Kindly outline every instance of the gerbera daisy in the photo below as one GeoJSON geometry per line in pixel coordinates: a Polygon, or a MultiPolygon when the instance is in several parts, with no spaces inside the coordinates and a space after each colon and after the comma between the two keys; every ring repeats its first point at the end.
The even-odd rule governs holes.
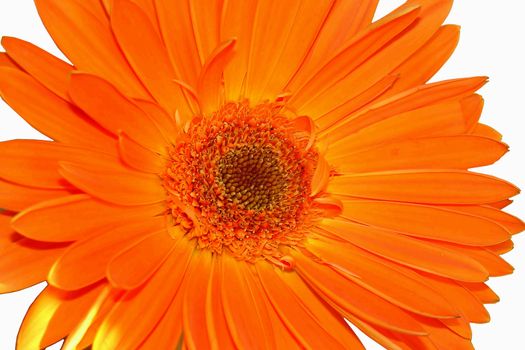
{"type": "Polygon", "coordinates": [[[27,122],[54,141],[16,140],[0,143],[0,199],[0,293],[16,291],[46,280],[48,285],[29,309],[16,342],[19,350],[44,348],[64,338],[63,349],[301,349],[363,349],[347,320],[387,349],[472,349],[470,323],[488,322],[489,316],[483,305],[499,300],[485,280],[513,272],[500,255],[512,249],[511,236],[523,230],[525,224],[502,210],[519,190],[506,181],[468,169],[493,163],[508,150],[497,131],[478,122],[484,102],[476,92],[486,81],[485,76],[426,83],[450,56],[458,40],[459,27],[442,24],[450,9],[452,0],[411,0],[372,24],[377,1],[295,0],[291,1],[201,0],[35,0],[45,27],[71,63],[66,63],[23,40],[3,37],[0,58],[0,94],[27,122]]]}

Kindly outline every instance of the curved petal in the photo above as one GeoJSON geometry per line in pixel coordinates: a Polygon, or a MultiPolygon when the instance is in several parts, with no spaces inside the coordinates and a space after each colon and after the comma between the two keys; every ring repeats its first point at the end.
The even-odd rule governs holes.
{"type": "Polygon", "coordinates": [[[357,349],[361,348],[360,344],[350,328],[344,329],[339,321],[334,316],[325,311],[324,319],[318,318],[320,304],[318,304],[316,310],[311,310],[312,304],[306,303],[296,296],[298,291],[294,291],[283,281],[284,273],[276,270],[266,262],[256,265],[257,272],[267,296],[279,316],[290,330],[293,335],[305,348],[318,349],[324,348],[337,349],[343,349],[351,347],[357,349]],[[341,342],[340,338],[345,338],[345,342],[341,342]],[[342,334],[336,335],[339,330],[342,334]]]}
{"type": "Polygon", "coordinates": [[[52,285],[63,290],[76,290],[84,288],[105,278],[108,265],[113,258],[131,246],[136,244],[146,236],[158,230],[165,229],[166,223],[163,217],[152,219],[142,220],[132,224],[128,223],[95,235],[86,238],[72,244],[55,262],[48,275],[48,282],[52,285]],[[89,266],[86,266],[86,261],[89,261],[89,266]]]}
{"type": "Polygon", "coordinates": [[[101,229],[110,228],[134,221],[142,221],[150,219],[164,212],[164,207],[159,205],[128,207],[123,207],[106,203],[92,198],[84,193],[55,199],[40,203],[21,212],[12,221],[12,227],[25,236],[36,240],[52,242],[64,242],[80,240],[90,236],[101,229]]]}
{"type": "Polygon", "coordinates": [[[459,135],[457,136],[450,136],[397,140],[355,152],[350,149],[346,152],[327,152],[326,158],[342,173],[365,172],[405,169],[466,169],[493,164],[508,151],[508,145],[488,138],[468,135],[459,135]]]}
{"type": "MultiPolygon", "coordinates": [[[[161,229],[147,235],[143,238],[130,245],[114,256],[107,266],[107,276],[109,281],[117,288],[125,289],[129,290],[137,288],[144,284],[162,265],[166,259],[170,256],[171,252],[177,244],[177,240],[170,235],[166,227],[161,229]]],[[[182,232],[178,234],[182,237],[182,232]]]]}
{"type": "Polygon", "coordinates": [[[65,100],[69,100],[68,91],[69,76],[74,67],[34,45],[21,39],[9,37],[2,37],[2,45],[6,50],[9,56],[27,72],[47,88],[65,100]]]}
{"type": "Polygon", "coordinates": [[[328,185],[328,192],[345,196],[406,202],[436,204],[484,204],[498,201],[509,198],[519,193],[519,189],[506,181],[487,175],[465,171],[443,170],[415,170],[411,171],[401,171],[366,173],[333,177],[328,185]]]}
{"type": "Polygon", "coordinates": [[[128,0],[115,0],[111,14],[111,26],[121,48],[136,73],[157,101],[167,110],[172,113],[178,110],[185,115],[190,114],[191,109],[179,86],[174,81],[176,76],[161,39],[153,26],[140,7],[128,0]]]}
{"type": "Polygon", "coordinates": [[[7,242],[4,242],[0,248],[1,257],[0,262],[0,293],[7,293],[23,289],[36,284],[45,280],[49,270],[58,257],[66,250],[68,244],[58,244],[38,242],[23,238],[16,234],[11,234],[7,242]]]}
{"type": "Polygon", "coordinates": [[[427,242],[422,241],[389,231],[343,221],[328,219],[324,219],[318,227],[337,237],[372,253],[403,265],[419,270],[465,282],[481,282],[487,280],[489,275],[482,265],[472,258],[459,255],[452,251],[427,242]]]}
{"type": "Polygon", "coordinates": [[[235,343],[239,348],[256,349],[260,349],[275,348],[274,342],[275,342],[270,321],[268,314],[260,300],[264,298],[263,291],[259,290],[253,275],[253,271],[249,263],[235,260],[236,259],[227,254],[223,254],[221,258],[222,265],[221,288],[224,311],[229,330],[235,343]],[[246,312],[246,310],[251,310],[251,312],[246,312]]]}
{"type": "Polygon", "coordinates": [[[60,162],[60,174],[75,186],[92,195],[97,198],[107,201],[114,204],[125,206],[136,206],[153,204],[165,201],[166,197],[166,193],[158,176],[139,172],[122,167],[109,168],[105,169],[100,167],[96,168],[64,162],[60,162]]]}
{"type": "Polygon", "coordinates": [[[0,180],[0,208],[7,210],[18,212],[37,203],[73,194],[68,190],[31,188],[31,187],[22,186],[12,183],[6,181],[0,180]]]}
{"type": "Polygon", "coordinates": [[[368,225],[400,232],[407,235],[435,240],[475,246],[487,246],[497,244],[510,239],[509,233],[505,228],[494,222],[480,217],[435,206],[427,206],[411,204],[380,201],[343,201],[344,205],[342,216],[350,220],[368,225]]]}
{"type": "Polygon", "coordinates": [[[3,99],[33,127],[52,139],[69,144],[104,150],[111,153],[115,148],[115,141],[91,120],[79,110],[53,93],[27,74],[15,69],[1,67],[0,72],[0,93],[3,99]]]}
{"type": "Polygon", "coordinates": [[[126,349],[135,349],[142,343],[165,314],[175,297],[177,289],[181,284],[185,272],[194,248],[187,242],[183,246],[177,247],[150,280],[142,288],[127,292],[124,296],[114,307],[102,323],[94,339],[93,348],[103,350],[126,349]]]}
{"type": "Polygon", "coordinates": [[[45,288],[28,310],[19,332],[17,340],[17,349],[41,349],[51,345],[69,335],[69,334],[82,319],[89,310],[95,301],[105,288],[104,283],[97,286],[81,291],[71,293],[62,291],[52,287],[45,288]]]}
{"type": "Polygon", "coordinates": [[[81,1],[71,0],[35,0],[38,11],[48,31],[57,45],[79,70],[103,76],[114,84],[128,96],[148,99],[149,95],[136,77],[118,46],[109,26],[107,17],[97,17],[96,14],[86,8],[81,1]]]}
{"type": "Polygon", "coordinates": [[[151,149],[160,153],[165,152],[166,143],[163,139],[162,133],[148,115],[127,98],[115,87],[105,80],[94,75],[80,73],[76,73],[71,76],[71,80],[69,90],[70,95],[75,104],[84,111],[100,125],[107,130],[115,135],[122,131],[141,144],[151,149]]]}
{"type": "Polygon", "coordinates": [[[71,184],[67,183],[59,173],[59,161],[68,161],[77,162],[85,164],[96,164],[105,163],[110,164],[120,162],[116,156],[108,154],[77,147],[65,145],[57,142],[53,142],[34,140],[12,140],[0,142],[0,161],[3,166],[0,169],[0,178],[22,185],[41,188],[52,189],[59,189],[70,188],[71,184]]]}

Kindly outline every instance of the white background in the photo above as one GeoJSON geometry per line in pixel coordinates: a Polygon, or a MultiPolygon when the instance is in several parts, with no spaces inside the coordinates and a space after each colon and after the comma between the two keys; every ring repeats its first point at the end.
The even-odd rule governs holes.
{"type": "MultiPolygon", "coordinates": [[[[511,151],[498,164],[482,170],[511,181],[525,189],[525,137],[524,133],[525,103],[524,87],[525,81],[525,22],[522,17],[525,12],[525,2],[521,0],[492,1],[488,0],[457,0],[447,22],[462,25],[461,42],[453,57],[433,81],[449,78],[482,75],[490,75],[490,83],[481,90],[486,102],[482,120],[502,132],[505,142],[510,143],[511,151]]],[[[513,275],[493,280],[489,283],[502,299],[501,303],[487,306],[493,319],[489,325],[474,325],[474,344],[477,350],[509,349],[523,349],[523,319],[525,312],[525,238],[519,235],[515,240],[516,248],[505,257],[517,269],[513,275]]],[[[61,56],[41,25],[31,0],[0,0],[0,35],[16,36],[32,42],[57,55],[61,56]]],[[[18,328],[29,305],[44,286],[40,285],[11,295],[0,295],[0,350],[13,350],[18,328]]],[[[31,129],[22,119],[0,102],[0,140],[19,138],[43,138],[40,134],[31,129]]],[[[525,196],[520,196],[508,210],[512,213],[525,218],[525,196]]],[[[403,1],[382,0],[379,11],[381,15],[403,1]]],[[[365,338],[366,349],[376,350],[381,348],[365,338]]]]}

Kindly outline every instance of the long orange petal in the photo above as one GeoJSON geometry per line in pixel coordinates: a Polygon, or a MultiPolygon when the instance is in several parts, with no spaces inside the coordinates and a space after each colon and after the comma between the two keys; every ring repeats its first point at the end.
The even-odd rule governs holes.
{"type": "Polygon", "coordinates": [[[69,81],[69,75],[74,67],[34,45],[30,43],[20,39],[9,37],[2,37],[2,45],[6,50],[9,56],[27,72],[42,84],[65,100],[69,99],[67,92],[67,88],[69,81]]]}
{"type": "Polygon", "coordinates": [[[258,289],[251,267],[249,263],[237,261],[231,256],[227,254],[221,255],[222,268],[221,285],[222,298],[226,320],[231,334],[237,347],[244,349],[258,349],[275,348],[274,344],[275,342],[269,317],[260,300],[265,297],[262,290],[258,289]],[[251,310],[251,312],[246,312],[246,310],[251,310]]]}
{"type": "Polygon", "coordinates": [[[147,235],[114,256],[107,266],[107,273],[108,279],[115,287],[129,290],[137,288],[144,284],[160,267],[168,257],[177,242],[168,232],[167,228],[163,228],[147,235]]]}
{"type": "Polygon", "coordinates": [[[123,167],[119,168],[110,168],[106,169],[102,168],[88,167],[84,165],[78,165],[73,163],[61,162],[60,174],[77,187],[97,198],[116,204],[126,206],[147,205],[161,202],[166,199],[166,193],[161,184],[159,177],[155,175],[138,172],[123,167]]]}
{"type": "Polygon", "coordinates": [[[122,207],[110,204],[94,199],[87,195],[81,194],[54,199],[40,203],[25,210],[17,215],[12,222],[12,226],[19,232],[27,237],[41,241],[58,242],[74,241],[84,239],[100,229],[118,226],[126,222],[139,221],[144,221],[162,213],[164,208],[158,205],[131,207],[122,207]]]}
{"type": "MultiPolygon", "coordinates": [[[[316,72],[311,77],[303,86],[297,88],[298,92],[291,97],[289,104],[299,111],[298,113],[314,116],[324,114],[321,112],[330,110],[330,108],[322,107],[319,101],[316,106],[309,105],[310,101],[315,101],[316,97],[321,95],[363,63],[378,50],[395,37],[406,29],[411,23],[415,21],[419,13],[419,7],[412,7],[400,13],[389,21],[385,21],[354,39],[353,42],[342,50],[333,58],[322,67],[318,67],[316,72]]],[[[327,97],[324,102],[325,104],[332,105],[336,103],[331,97],[327,97]]],[[[343,101],[348,98],[348,90],[345,99],[340,99],[343,101]]]]}
{"type": "Polygon", "coordinates": [[[0,169],[0,177],[8,181],[27,186],[51,189],[60,189],[69,188],[72,186],[64,180],[58,171],[59,167],[59,161],[69,161],[93,164],[106,163],[111,164],[119,161],[118,157],[112,155],[77,147],[65,145],[61,143],[35,140],[13,140],[0,142],[0,160],[3,166],[0,169]]]}
{"type": "Polygon", "coordinates": [[[186,82],[192,86],[196,86],[198,76],[199,76],[203,63],[200,58],[193,29],[190,5],[190,1],[155,0],[155,6],[157,11],[162,37],[166,45],[166,49],[170,60],[177,74],[177,78],[186,82]]]}
{"type": "Polygon", "coordinates": [[[4,209],[17,212],[25,209],[40,202],[65,196],[72,194],[72,192],[68,190],[31,188],[0,180],[0,207],[4,209]]]}
{"type": "Polygon", "coordinates": [[[211,342],[209,330],[207,328],[206,302],[208,285],[211,277],[212,257],[211,252],[205,251],[194,256],[187,274],[188,279],[183,301],[183,320],[184,340],[188,349],[194,350],[211,348],[210,346],[211,342]]]}
{"type": "Polygon", "coordinates": [[[501,158],[508,150],[508,146],[500,142],[487,138],[465,135],[449,136],[400,140],[376,146],[357,152],[331,152],[327,151],[327,158],[336,168],[340,172],[345,173],[378,171],[404,169],[468,169],[474,167],[489,165],[501,158]]]}
{"type": "Polygon", "coordinates": [[[52,139],[69,144],[104,150],[110,152],[115,149],[113,139],[85,115],[73,106],[53,93],[28,75],[18,70],[1,67],[0,72],[0,93],[3,99],[33,127],[52,139]]]}
{"type": "Polygon", "coordinates": [[[137,170],[144,172],[155,174],[160,174],[164,170],[165,160],[161,155],[141,145],[122,132],[119,135],[118,147],[120,155],[124,163],[137,170]]]}
{"type": "Polygon", "coordinates": [[[203,113],[211,113],[217,110],[220,105],[224,103],[223,78],[223,71],[233,55],[236,41],[235,39],[231,39],[218,46],[211,54],[204,65],[197,84],[197,93],[203,113]]]}
{"type": "Polygon", "coordinates": [[[318,227],[337,237],[355,245],[374,254],[421,271],[426,271],[433,274],[467,282],[481,282],[488,279],[488,273],[481,264],[472,258],[459,255],[452,251],[432,244],[389,231],[382,230],[348,222],[330,219],[325,219],[318,227]]]}
{"type": "Polygon", "coordinates": [[[449,59],[457,45],[459,40],[460,27],[455,25],[444,25],[423,46],[393,71],[392,74],[398,74],[400,78],[386,95],[389,96],[412,87],[426,83],[445,63],[449,59]]]}
{"type": "Polygon", "coordinates": [[[104,288],[104,283],[97,286],[83,291],[71,293],[65,292],[52,287],[46,287],[31,306],[26,315],[20,329],[17,340],[17,349],[38,349],[45,348],[55,343],[68,335],[82,319],[104,288]]]}
{"type": "Polygon", "coordinates": [[[456,79],[419,86],[387,98],[379,98],[378,101],[354,113],[339,117],[339,122],[319,132],[321,137],[334,141],[352,133],[378,121],[386,119],[396,115],[431,105],[440,104],[447,101],[458,101],[471,95],[486,83],[488,77],[474,77],[472,78],[456,79]]]}
{"type": "Polygon", "coordinates": [[[411,278],[390,268],[388,263],[383,262],[358,248],[351,245],[344,245],[332,240],[322,239],[309,239],[305,245],[307,249],[327,264],[352,281],[376,293],[385,299],[398,306],[414,313],[433,318],[453,318],[459,316],[459,312],[435,291],[419,281],[411,278]],[[348,259],[349,255],[353,259],[348,259]]]}
{"type": "Polygon", "coordinates": [[[134,223],[127,223],[99,234],[93,235],[72,244],[55,262],[48,275],[48,283],[63,290],[77,290],[88,286],[105,278],[106,276],[107,267],[111,260],[121,252],[140,241],[145,236],[151,233],[165,228],[166,222],[161,216],[160,218],[145,220],[134,223]],[[89,261],[89,269],[85,265],[85,261],[89,261]]]}
{"type": "Polygon", "coordinates": [[[134,70],[151,93],[162,106],[172,114],[178,110],[185,115],[189,114],[191,110],[179,86],[173,80],[177,78],[161,39],[152,24],[142,10],[135,4],[127,0],[115,0],[111,15],[111,26],[119,44],[134,70]],[[128,30],[132,27],[133,31],[128,30]]]}
{"type": "Polygon", "coordinates": [[[189,243],[175,249],[147,284],[142,288],[126,293],[122,299],[113,309],[102,323],[94,339],[93,348],[102,350],[125,349],[135,349],[142,343],[162,318],[171,304],[181,283],[193,250],[189,243]]]}
{"type": "Polygon", "coordinates": [[[349,343],[341,343],[331,335],[328,325],[319,322],[306,307],[295,295],[293,291],[282,280],[279,272],[273,270],[271,266],[265,262],[257,265],[257,271],[267,296],[280,317],[293,334],[305,348],[319,349],[324,347],[332,349],[343,349],[348,347],[349,343]]]}
{"type": "Polygon", "coordinates": [[[506,181],[487,175],[472,172],[448,170],[415,170],[413,171],[401,171],[366,173],[333,177],[328,187],[328,192],[348,196],[407,202],[437,204],[485,204],[509,198],[519,193],[519,189],[506,181]]]}
{"type": "Polygon", "coordinates": [[[67,0],[36,0],[35,4],[47,30],[51,35],[58,46],[80,71],[101,75],[116,85],[119,89],[129,96],[148,99],[149,95],[137,79],[121,51],[110,29],[107,17],[98,17],[83,4],[79,1],[67,0]]]}
{"type": "Polygon", "coordinates": [[[439,207],[380,201],[360,201],[343,201],[344,205],[342,216],[350,220],[368,225],[397,231],[411,236],[475,246],[486,246],[500,243],[510,239],[509,232],[503,227],[492,221],[476,216],[439,207]]]}
{"type": "Polygon", "coordinates": [[[105,80],[94,75],[80,73],[76,73],[71,76],[71,80],[69,88],[69,94],[76,105],[87,113],[100,125],[116,136],[121,130],[133,139],[145,146],[160,153],[165,151],[166,143],[163,139],[162,135],[158,128],[151,118],[129,99],[124,96],[118,89],[105,80]]]}
{"type": "Polygon", "coordinates": [[[376,294],[369,291],[350,281],[328,267],[323,265],[308,258],[299,253],[294,252],[293,255],[297,262],[296,268],[300,274],[312,288],[322,295],[326,300],[332,303],[345,314],[347,313],[381,326],[398,332],[415,335],[424,335],[425,332],[416,320],[407,312],[381,298],[376,294]]]}
{"type": "Polygon", "coordinates": [[[11,234],[6,242],[3,241],[0,252],[2,257],[0,260],[0,293],[7,293],[23,289],[45,280],[49,270],[56,259],[65,251],[67,244],[57,244],[38,242],[23,238],[16,234],[11,234]]]}

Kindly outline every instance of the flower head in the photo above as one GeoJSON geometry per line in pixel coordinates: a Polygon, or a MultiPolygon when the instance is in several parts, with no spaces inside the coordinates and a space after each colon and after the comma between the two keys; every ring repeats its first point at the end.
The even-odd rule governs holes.
{"type": "Polygon", "coordinates": [[[499,300],[484,281],[513,271],[500,255],[512,249],[511,237],[525,228],[522,221],[502,211],[519,191],[510,183],[468,169],[493,163],[508,150],[499,133],[479,121],[484,100],[475,92],[486,82],[485,76],[427,83],[455,49],[459,28],[442,24],[451,6],[451,0],[410,0],[384,18],[372,23],[377,1],[117,0],[113,1],[37,0],[36,5],[48,31],[72,64],[64,62],[20,39],[3,38],[4,53],[0,53],[0,92],[4,100],[29,123],[53,141],[15,140],[1,143],[0,196],[0,292],[11,292],[45,281],[49,284],[27,312],[18,337],[18,349],[43,348],[65,338],[64,349],[221,349],[363,349],[348,321],[388,349],[471,349],[471,324],[490,320],[483,304],[499,300]]]}

